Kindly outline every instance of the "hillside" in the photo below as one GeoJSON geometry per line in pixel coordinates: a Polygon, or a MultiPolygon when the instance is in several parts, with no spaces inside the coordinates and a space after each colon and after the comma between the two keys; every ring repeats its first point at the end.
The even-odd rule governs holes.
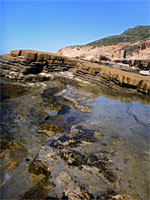
{"type": "Polygon", "coordinates": [[[94,62],[98,62],[101,59],[108,59],[112,61],[117,60],[123,59],[134,60],[138,59],[139,60],[149,60],[150,50],[150,26],[137,26],[135,27],[127,30],[122,33],[122,34],[114,36],[107,37],[93,42],[86,45],[80,45],[69,46],[65,48],[60,49],[57,53],[65,56],[72,57],[76,57],[94,62]],[[103,58],[103,57],[107,57],[108,58],[103,58]]]}
{"type": "Polygon", "coordinates": [[[110,45],[117,44],[123,42],[134,42],[142,40],[150,40],[150,26],[137,26],[133,28],[131,28],[123,32],[122,34],[113,36],[106,37],[92,42],[85,45],[88,46],[93,46],[97,47],[110,45]]]}

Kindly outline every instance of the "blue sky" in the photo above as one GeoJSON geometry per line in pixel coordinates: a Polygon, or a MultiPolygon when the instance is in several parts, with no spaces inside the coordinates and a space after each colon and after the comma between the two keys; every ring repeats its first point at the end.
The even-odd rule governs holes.
{"type": "Polygon", "coordinates": [[[79,1],[70,1],[72,0],[64,1],[47,1],[29,1],[31,0],[23,1],[14,1],[10,0],[8,1],[2,0],[1,3],[1,50],[0,54],[5,53],[9,53],[10,50],[15,49],[34,49],[44,51],[55,52],[59,49],[71,45],[80,44],[84,44],[106,36],[114,35],[122,33],[125,29],[131,28],[137,25],[147,25],[150,23],[149,14],[150,7],[149,6],[149,1],[140,0],[136,1],[135,0],[117,1],[110,0],[100,1],[85,1],[87,0],[79,1]]]}

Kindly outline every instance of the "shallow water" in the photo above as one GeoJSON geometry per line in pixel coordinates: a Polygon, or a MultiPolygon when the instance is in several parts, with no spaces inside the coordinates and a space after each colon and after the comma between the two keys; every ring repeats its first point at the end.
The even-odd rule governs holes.
{"type": "MultiPolygon", "coordinates": [[[[105,199],[112,199],[109,193],[110,189],[114,191],[112,193],[117,199],[117,195],[121,195],[121,199],[139,199],[148,200],[149,196],[149,159],[150,107],[149,97],[132,93],[125,94],[113,91],[103,85],[99,86],[72,81],[67,81],[63,80],[51,81],[43,83],[39,83],[32,86],[14,85],[5,81],[2,82],[1,97],[1,157],[0,167],[1,175],[1,199],[39,199],[62,198],[63,191],[69,195],[64,188],[69,186],[57,179],[63,170],[70,175],[74,184],[78,183],[83,186],[88,193],[94,196],[90,198],[105,199]],[[52,139],[64,141],[68,141],[68,136],[75,141],[75,145],[66,146],[65,155],[58,144],[55,150],[60,149],[58,155],[51,169],[51,178],[47,178],[54,186],[47,182],[43,174],[34,174],[32,170],[29,170],[31,161],[35,160],[41,149],[42,146],[52,139]],[[104,166],[104,172],[101,167],[97,168],[98,164],[89,163],[90,155],[104,155],[106,157],[101,160],[104,166]],[[83,157],[84,163],[79,159],[75,160],[74,164],[68,163],[65,156],[71,155],[69,151],[83,154],[77,156],[83,157]],[[96,172],[95,169],[100,169],[100,172],[96,172]],[[94,168],[89,167],[94,166],[94,168]]],[[[79,195],[78,199],[83,199],[79,195]]]]}

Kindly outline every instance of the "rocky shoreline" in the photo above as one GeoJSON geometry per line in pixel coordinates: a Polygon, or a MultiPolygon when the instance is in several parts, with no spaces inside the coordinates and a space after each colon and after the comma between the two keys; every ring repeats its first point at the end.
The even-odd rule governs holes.
{"type": "Polygon", "coordinates": [[[10,54],[0,56],[1,76],[15,81],[30,82],[42,81],[51,80],[53,72],[58,72],[73,71],[74,76],[80,76],[85,80],[87,79],[99,83],[106,83],[111,87],[116,88],[116,86],[120,86],[125,89],[133,89],[137,91],[137,92],[141,92],[147,95],[150,95],[150,80],[148,76],[144,76],[139,74],[135,71],[128,68],[125,70],[111,67],[111,63],[108,67],[106,63],[100,64],[93,63],[86,61],[81,60],[67,57],[56,54],[42,52],[29,50],[15,50],[10,52],[10,54]]]}

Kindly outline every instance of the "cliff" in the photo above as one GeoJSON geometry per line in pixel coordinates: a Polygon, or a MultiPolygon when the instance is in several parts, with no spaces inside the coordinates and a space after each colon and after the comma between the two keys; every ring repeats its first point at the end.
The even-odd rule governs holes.
{"type": "Polygon", "coordinates": [[[147,41],[129,42],[121,43],[114,45],[103,46],[99,47],[91,46],[71,46],[58,50],[58,54],[70,57],[77,57],[86,60],[99,62],[101,58],[101,56],[105,57],[112,61],[115,61],[119,59],[122,60],[126,59],[127,60],[149,60],[150,58],[150,42],[148,39],[147,41]]]}
{"type": "Polygon", "coordinates": [[[123,34],[112,36],[106,37],[87,44],[85,45],[69,46],[65,48],[60,49],[57,53],[65,56],[73,57],[77,57],[82,59],[91,61],[95,62],[99,62],[100,61],[102,57],[106,57],[109,60],[113,61],[120,60],[120,61],[125,59],[128,60],[150,60],[150,26],[137,26],[135,27],[127,30],[122,33],[123,34]]]}

